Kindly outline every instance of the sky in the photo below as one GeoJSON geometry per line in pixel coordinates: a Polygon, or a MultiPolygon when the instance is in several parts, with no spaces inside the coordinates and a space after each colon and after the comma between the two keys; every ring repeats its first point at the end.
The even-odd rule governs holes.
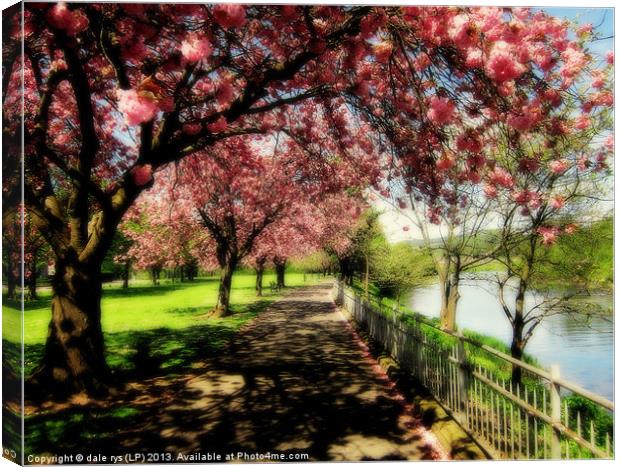
{"type": "MultiPolygon", "coordinates": [[[[553,8],[540,8],[551,15],[573,21],[579,24],[592,24],[602,37],[607,39],[595,41],[591,48],[592,52],[603,57],[607,51],[614,49],[614,8],[595,8],[555,7],[553,8]]],[[[382,213],[379,218],[388,241],[394,243],[409,240],[417,241],[422,239],[421,233],[416,229],[411,221],[407,218],[407,214],[412,215],[411,211],[403,215],[386,200],[377,195],[377,199],[371,203],[375,209],[382,213]],[[406,226],[410,227],[407,232],[402,229],[406,226]]],[[[432,239],[440,236],[441,230],[439,226],[430,225],[429,234],[432,239]]],[[[609,202],[602,205],[602,211],[607,211],[613,207],[613,203],[609,202]]]]}

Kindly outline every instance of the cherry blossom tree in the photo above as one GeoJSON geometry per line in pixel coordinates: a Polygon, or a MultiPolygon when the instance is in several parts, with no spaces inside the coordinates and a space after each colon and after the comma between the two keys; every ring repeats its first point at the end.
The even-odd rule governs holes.
{"type": "Polygon", "coordinates": [[[488,248],[488,243],[485,239],[484,230],[490,228],[492,219],[489,200],[479,196],[480,186],[470,184],[454,188],[455,195],[463,200],[461,209],[456,206],[450,211],[436,210],[432,213],[432,208],[424,201],[424,197],[417,196],[412,193],[401,193],[393,202],[399,212],[407,218],[408,224],[402,228],[406,231],[415,230],[421,234],[424,249],[428,252],[437,273],[441,303],[439,313],[441,329],[455,331],[457,307],[460,296],[459,289],[463,272],[490,261],[492,257],[488,248]]]}
{"type": "MultiPolygon", "coordinates": [[[[356,165],[350,166],[344,162],[344,158],[330,160],[326,158],[316,159],[315,154],[307,145],[301,149],[294,138],[287,138],[287,142],[274,144],[272,154],[265,153],[265,148],[269,146],[270,139],[239,137],[229,139],[214,146],[208,156],[193,156],[184,160],[165,178],[171,204],[180,212],[184,210],[186,217],[196,219],[206,229],[216,245],[215,253],[221,272],[218,300],[214,312],[214,316],[227,316],[230,312],[230,294],[233,273],[242,260],[251,253],[258,238],[268,228],[278,221],[280,225],[271,232],[273,245],[270,259],[280,271],[289,253],[288,248],[296,248],[291,228],[299,230],[310,223],[304,215],[304,206],[312,202],[317,202],[328,193],[350,188],[360,188],[368,179],[366,175],[353,177],[356,165]],[[290,155],[298,150],[301,154],[290,155]],[[326,176],[326,170],[331,176],[326,176]]],[[[293,136],[297,130],[293,129],[288,134],[293,136]]]]}
{"type": "Polygon", "coordinates": [[[15,299],[17,288],[21,286],[21,267],[22,263],[21,238],[21,229],[22,219],[20,211],[10,210],[12,211],[3,211],[3,216],[2,223],[3,227],[2,234],[2,260],[3,266],[2,273],[4,278],[6,278],[7,288],[7,299],[15,299]]]}
{"type": "Polygon", "coordinates": [[[13,33],[14,40],[4,52],[4,112],[10,128],[19,128],[21,95],[19,57],[22,38],[25,44],[26,200],[37,225],[56,255],[53,314],[42,367],[34,379],[59,392],[82,390],[93,392],[105,389],[109,374],[104,357],[100,315],[101,282],[100,268],[120,220],[142,191],[151,185],[154,172],[160,167],[232,136],[267,131],[278,108],[332,93],[320,83],[315,59],[341,51],[343,43],[358,34],[362,18],[372,12],[369,6],[349,9],[312,7],[273,8],[212,5],[98,4],[30,4],[25,5],[24,38],[19,37],[19,27],[13,33]],[[324,25],[319,33],[314,26],[315,20],[324,25]]]}
{"type": "MultiPolygon", "coordinates": [[[[500,189],[509,189],[527,178],[528,173],[540,165],[540,156],[533,148],[542,137],[549,149],[557,146],[559,141],[565,140],[571,130],[579,133],[586,153],[584,141],[591,137],[593,130],[591,123],[609,110],[613,102],[609,78],[609,61],[613,61],[613,55],[600,61],[587,48],[592,33],[582,27],[574,32],[576,40],[568,40],[569,24],[543,14],[514,9],[509,22],[496,22],[498,10],[485,9],[459,13],[447,23],[448,35],[464,41],[456,46],[467,49],[464,59],[465,68],[484,68],[488,78],[497,85],[496,91],[503,97],[501,106],[471,107],[447,95],[429,97],[426,116],[441,130],[433,135],[428,152],[436,155],[431,158],[420,157],[419,141],[392,147],[395,152],[386,177],[396,204],[402,209],[413,208],[412,222],[421,230],[427,247],[431,247],[427,221],[442,226],[439,248],[432,248],[442,294],[441,323],[444,329],[454,330],[461,272],[490,260],[499,250],[499,245],[491,248],[478,233],[494,221],[490,201],[500,189]],[[560,47],[555,53],[529,34],[543,30],[550,34],[551,41],[560,47]],[[497,34],[504,36],[487,49],[474,45],[481,37],[497,34]],[[518,171],[503,167],[501,161],[506,152],[518,162],[518,171]],[[418,162],[409,164],[403,162],[415,155],[418,162]],[[418,164],[427,164],[435,170],[423,170],[418,164]],[[489,116],[501,124],[490,124],[489,116]],[[481,23],[477,13],[482,13],[485,18],[481,23]],[[517,27],[511,33],[502,28],[517,27]],[[402,155],[413,150],[414,154],[402,155]],[[529,17],[533,22],[523,21],[529,17]]],[[[561,151],[546,151],[545,160],[559,171],[568,164],[561,151]]],[[[514,193],[521,203],[527,204],[529,195],[533,206],[540,202],[538,194],[514,193]]],[[[559,196],[555,202],[560,205],[563,201],[559,196]]],[[[543,227],[548,237],[551,231],[543,227]]],[[[429,66],[426,58],[423,69],[429,66]]]]}
{"type": "MultiPolygon", "coordinates": [[[[551,258],[549,248],[559,237],[573,234],[581,222],[586,222],[609,190],[609,161],[613,154],[612,124],[607,106],[590,106],[592,97],[586,93],[585,104],[588,112],[576,113],[570,107],[562,109],[564,118],[558,123],[559,129],[544,128],[537,132],[529,132],[528,137],[515,142],[522,150],[514,153],[505,152],[506,157],[495,166],[492,177],[501,174],[500,182],[489,181],[485,188],[486,196],[494,201],[494,209],[499,219],[498,247],[492,256],[505,267],[505,272],[497,276],[499,298],[503,310],[513,329],[511,353],[514,358],[521,359],[527,343],[541,322],[550,315],[572,311],[567,302],[577,291],[527,304],[526,295],[535,286],[540,286],[551,258]]],[[[515,383],[521,382],[521,368],[514,365],[512,378],[515,383]]],[[[612,85],[607,78],[603,84],[597,85],[595,95],[601,93],[600,87],[612,85]]],[[[598,79],[612,71],[608,68],[602,73],[592,73],[598,79]]]]}
{"type": "Polygon", "coordinates": [[[182,269],[193,270],[199,261],[208,270],[213,269],[213,261],[209,262],[215,253],[214,243],[208,235],[196,226],[195,222],[181,209],[175,209],[174,205],[170,203],[166,192],[154,190],[149,195],[141,197],[139,202],[129,210],[120,226],[120,230],[131,243],[126,252],[116,256],[116,261],[121,262],[131,261],[136,268],[149,271],[154,285],[158,285],[162,270],[167,269],[182,269]]]}
{"type": "Polygon", "coordinates": [[[290,258],[303,256],[318,250],[321,246],[319,242],[322,234],[321,223],[317,222],[316,211],[311,203],[296,203],[286,216],[279,219],[264,230],[257,238],[251,254],[248,260],[256,271],[256,285],[257,295],[262,295],[262,278],[266,264],[272,261],[276,274],[276,286],[280,288],[285,287],[285,272],[287,263],[290,258]]]}
{"type": "MultiPolygon", "coordinates": [[[[21,117],[20,54],[22,38],[25,52],[24,70],[26,201],[38,228],[56,255],[52,320],[42,370],[36,376],[50,388],[94,391],[104,388],[108,373],[104,357],[100,315],[101,282],[100,269],[120,221],[139,195],[153,183],[155,173],[166,164],[209,149],[230,137],[268,132],[285,125],[291,139],[319,155],[322,143],[342,147],[341,156],[356,134],[349,131],[356,124],[374,139],[367,149],[397,148],[394,165],[411,168],[409,183],[436,197],[441,184],[434,164],[444,149],[445,134],[461,124],[461,131],[474,131],[486,141],[499,139],[493,129],[524,116],[527,124],[555,126],[550,107],[570,97],[570,87],[588,62],[581,43],[570,39],[566,25],[541,11],[501,8],[276,6],[127,4],[25,4],[23,39],[18,28],[3,55],[4,67],[3,109],[9,132],[16,133],[21,117]],[[329,125],[326,132],[312,131],[313,115],[321,115],[329,125]]],[[[609,104],[610,92],[591,96],[593,105],[609,104]]]]}
{"type": "Polygon", "coordinates": [[[314,217],[320,224],[321,235],[318,242],[326,252],[337,259],[340,273],[340,280],[349,285],[352,285],[354,270],[354,259],[355,245],[353,241],[359,227],[358,222],[363,213],[368,207],[366,201],[360,197],[350,196],[346,193],[340,193],[326,198],[321,204],[317,206],[317,211],[314,217]]]}
{"type": "Polygon", "coordinates": [[[3,274],[7,279],[7,298],[17,299],[17,288],[21,287],[22,273],[22,266],[24,285],[28,288],[24,298],[31,300],[38,300],[37,280],[42,263],[47,263],[49,248],[44,239],[31,221],[28,212],[22,209],[7,209],[3,214],[3,274]]]}

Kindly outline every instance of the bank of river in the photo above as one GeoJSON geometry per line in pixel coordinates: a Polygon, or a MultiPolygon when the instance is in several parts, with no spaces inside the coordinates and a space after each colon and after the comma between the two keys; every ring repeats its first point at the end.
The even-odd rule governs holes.
{"type": "MultiPolygon", "coordinates": [[[[563,314],[549,317],[537,328],[525,351],[534,357],[545,367],[556,363],[560,365],[562,376],[588,389],[613,400],[613,324],[609,319],[593,318],[588,323],[563,314]]],[[[511,339],[511,327],[498,302],[496,285],[484,279],[484,273],[470,275],[461,288],[461,296],[457,317],[458,326],[500,339],[508,345],[511,339]]],[[[430,317],[439,316],[440,298],[438,284],[423,288],[415,290],[408,299],[409,308],[430,317]]],[[[607,308],[612,307],[612,295],[597,295],[587,298],[607,308]]],[[[526,304],[536,303],[541,298],[536,293],[527,297],[526,304]]]]}

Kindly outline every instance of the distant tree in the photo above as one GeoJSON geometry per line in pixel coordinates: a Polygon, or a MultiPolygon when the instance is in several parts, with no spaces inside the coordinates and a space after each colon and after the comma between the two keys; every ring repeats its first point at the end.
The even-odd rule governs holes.
{"type": "Polygon", "coordinates": [[[403,242],[393,245],[386,243],[382,245],[375,245],[374,259],[371,268],[372,281],[379,291],[379,298],[391,297],[395,298],[399,307],[403,295],[415,288],[427,284],[429,279],[432,275],[433,266],[429,256],[420,250],[407,243],[403,242]]]}
{"type": "Polygon", "coordinates": [[[602,286],[606,287],[613,283],[613,218],[607,218],[602,220],[581,224],[574,234],[559,237],[557,243],[551,248],[548,266],[545,271],[547,280],[564,284],[569,284],[588,293],[594,288],[602,286]]]}
{"type": "MultiPolygon", "coordinates": [[[[484,231],[492,224],[491,203],[481,195],[480,185],[458,177],[453,177],[444,189],[444,197],[455,204],[447,210],[436,208],[420,193],[396,187],[392,190],[394,198],[392,202],[400,214],[405,216],[412,224],[404,226],[405,232],[415,228],[421,235],[424,247],[429,254],[435,269],[441,297],[439,315],[441,328],[453,332],[456,326],[457,307],[460,297],[460,289],[463,273],[492,261],[494,245],[489,244],[484,231]],[[439,232],[436,236],[431,236],[433,231],[439,232]]],[[[450,170],[462,170],[455,161],[450,170]]],[[[461,160],[462,165],[468,163],[461,160]]]]}
{"type": "Polygon", "coordinates": [[[256,283],[255,288],[258,296],[262,295],[263,285],[263,275],[266,267],[272,262],[276,272],[276,283],[278,287],[285,287],[285,271],[288,260],[292,257],[303,256],[320,247],[319,240],[321,235],[320,224],[314,216],[316,212],[311,204],[300,202],[301,198],[291,202],[285,216],[281,217],[265,228],[256,239],[251,252],[245,261],[256,270],[256,283]]]}
{"type": "Polygon", "coordinates": [[[114,272],[114,276],[122,278],[122,288],[129,288],[129,279],[131,271],[131,258],[128,254],[129,250],[133,243],[131,239],[127,237],[122,233],[122,229],[119,229],[115,235],[108,256],[104,262],[102,269],[105,270],[106,266],[114,272]]]}

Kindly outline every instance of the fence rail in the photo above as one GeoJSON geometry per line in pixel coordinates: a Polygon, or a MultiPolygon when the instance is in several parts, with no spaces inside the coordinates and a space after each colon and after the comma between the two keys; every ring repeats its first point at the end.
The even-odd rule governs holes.
{"type": "Polygon", "coordinates": [[[444,331],[420,315],[389,309],[376,302],[369,302],[338,281],[334,288],[334,299],[359,324],[429,391],[433,396],[493,457],[509,459],[613,458],[613,419],[614,403],[602,397],[561,378],[558,365],[547,371],[521,361],[458,333],[444,331]],[[521,367],[524,376],[520,384],[512,384],[505,369],[514,365],[521,367]]]}

